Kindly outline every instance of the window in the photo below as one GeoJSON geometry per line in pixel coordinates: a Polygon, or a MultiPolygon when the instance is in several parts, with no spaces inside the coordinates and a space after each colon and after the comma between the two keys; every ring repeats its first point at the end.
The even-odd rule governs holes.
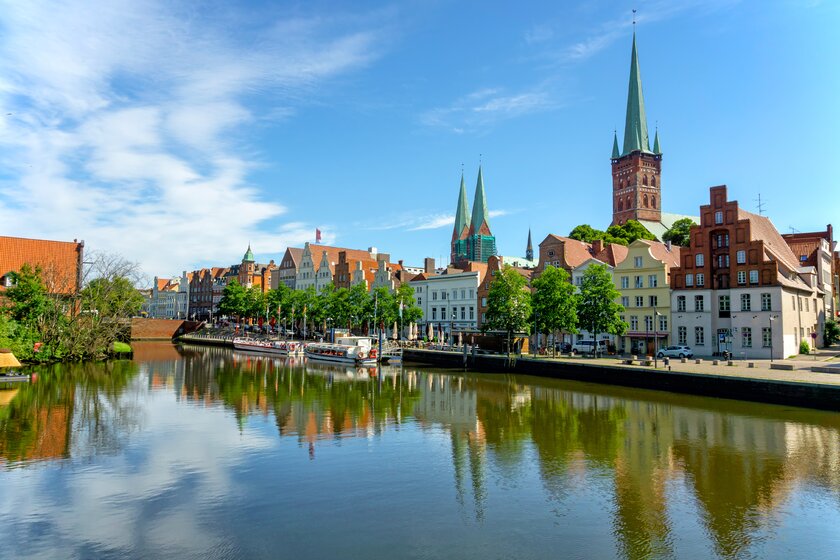
{"type": "Polygon", "coordinates": [[[695,277],[696,285],[697,287],[701,287],[704,286],[704,274],[702,273],[697,273],[695,277]]]}
{"type": "Polygon", "coordinates": [[[687,287],[692,287],[694,284],[694,274],[690,273],[687,273],[685,277],[685,283],[687,287]]]}
{"type": "Polygon", "coordinates": [[[761,293],[761,311],[771,311],[771,293],[761,293]]]}
{"type": "Polygon", "coordinates": [[[703,267],[704,265],[704,255],[701,253],[699,253],[695,255],[695,266],[698,267],[703,267]]]}
{"type": "Polygon", "coordinates": [[[801,295],[798,299],[798,310],[801,311],[802,311],[802,300],[801,295]]]}
{"type": "Polygon", "coordinates": [[[641,276],[635,276],[634,279],[634,287],[637,288],[643,288],[643,277],[641,276]]]}
{"type": "Polygon", "coordinates": [[[716,248],[724,248],[729,246],[729,236],[727,232],[723,234],[718,234],[715,236],[716,248]]]}
{"type": "Polygon", "coordinates": [[[659,331],[667,332],[668,328],[668,323],[667,316],[665,315],[660,315],[659,318],[659,331]]]}
{"type": "Polygon", "coordinates": [[[417,304],[418,306],[422,306],[422,299],[423,298],[419,297],[417,299],[417,304]]]}
{"type": "Polygon", "coordinates": [[[481,298],[481,305],[482,307],[486,307],[487,305],[487,301],[486,297],[482,297],[484,298],[481,298]]]}
{"type": "Polygon", "coordinates": [[[805,311],[808,312],[809,312],[809,298],[805,298],[804,300],[805,304],[805,311]]]}
{"type": "Polygon", "coordinates": [[[432,320],[436,320],[437,318],[437,308],[432,307],[432,320]]]}
{"type": "Polygon", "coordinates": [[[636,307],[643,307],[644,305],[644,297],[642,296],[636,296],[635,301],[636,307]]]}
{"type": "Polygon", "coordinates": [[[432,299],[433,301],[437,301],[437,296],[438,294],[436,290],[434,291],[432,291],[432,299]]]}
{"type": "Polygon", "coordinates": [[[628,289],[629,287],[629,277],[627,276],[622,276],[621,279],[621,288],[624,289],[628,289]]]}
{"type": "Polygon", "coordinates": [[[652,307],[656,307],[658,304],[658,296],[652,295],[653,296],[649,296],[649,306],[652,307]]]}
{"type": "MultiPolygon", "coordinates": [[[[441,320],[444,321],[446,320],[446,308],[444,307],[442,307],[440,311],[441,311],[441,320]]],[[[454,318],[454,314],[453,312],[453,316],[454,318]]]]}
{"type": "Polygon", "coordinates": [[[645,327],[645,331],[648,332],[653,331],[653,317],[651,316],[645,316],[644,319],[645,327]]]}
{"type": "Polygon", "coordinates": [[[473,289],[471,288],[468,293],[469,293],[469,296],[467,296],[471,299],[473,299],[474,295],[473,289]]]}
{"type": "Polygon", "coordinates": [[[681,312],[685,312],[686,310],[686,297],[684,296],[678,296],[677,299],[677,311],[681,312]]]}
{"type": "Polygon", "coordinates": [[[643,258],[640,256],[636,256],[638,257],[634,257],[634,264],[635,268],[641,268],[643,265],[643,258]]]}
{"type": "Polygon", "coordinates": [[[574,284],[577,286],[581,286],[582,284],[582,276],[578,275],[574,277],[574,284]]]}
{"type": "Polygon", "coordinates": [[[704,328],[699,326],[695,327],[695,345],[699,346],[703,346],[705,341],[704,338],[704,328]]]}
{"type": "Polygon", "coordinates": [[[737,283],[740,285],[745,285],[746,283],[746,272],[744,271],[738,271],[737,274],[737,283]]]}
{"type": "Polygon", "coordinates": [[[687,329],[685,326],[682,326],[678,327],[678,344],[682,345],[686,345],[687,343],[687,329]]]}
{"type": "Polygon", "coordinates": [[[741,329],[742,337],[742,347],[747,348],[752,348],[752,329],[749,327],[744,327],[741,329]]]}
{"type": "Polygon", "coordinates": [[[461,320],[466,320],[466,309],[465,307],[461,307],[461,320]]]}
{"type": "Polygon", "coordinates": [[[695,311],[700,312],[704,311],[704,297],[701,295],[697,295],[699,296],[695,296],[695,311]]]}
{"type": "Polygon", "coordinates": [[[472,320],[474,319],[474,309],[471,305],[469,308],[469,319],[472,320]]]}
{"type": "Polygon", "coordinates": [[[718,255],[717,258],[717,264],[718,268],[728,268],[730,264],[729,255],[727,254],[725,255],[718,255]]]}
{"type": "Polygon", "coordinates": [[[638,331],[638,317],[636,316],[631,316],[630,319],[630,327],[631,331],[638,331]]]}
{"type": "Polygon", "coordinates": [[[736,260],[737,264],[745,264],[746,262],[746,252],[743,250],[738,250],[736,253],[736,260]]]}
{"type": "Polygon", "coordinates": [[[466,291],[465,289],[461,289],[461,299],[466,299],[466,291]]]}
{"type": "Polygon", "coordinates": [[[723,212],[721,211],[716,211],[714,215],[714,220],[715,224],[723,224],[723,212]]]}
{"type": "Polygon", "coordinates": [[[649,275],[648,280],[648,287],[652,288],[656,288],[658,285],[658,279],[657,275],[653,274],[654,275],[649,275]]]}
{"type": "Polygon", "coordinates": [[[771,346],[771,338],[772,334],[771,328],[767,327],[762,327],[762,346],[766,348],[771,346]]]}
{"type": "Polygon", "coordinates": [[[441,293],[441,299],[445,300],[446,298],[447,300],[447,292],[444,290],[442,290],[441,293]]]}
{"type": "Polygon", "coordinates": [[[719,311],[725,312],[730,311],[730,296],[726,295],[719,295],[719,311]]]}
{"type": "Polygon", "coordinates": [[[627,296],[622,296],[621,299],[621,305],[626,308],[629,307],[629,297],[627,296]]]}
{"type": "Polygon", "coordinates": [[[751,311],[751,294],[741,294],[740,301],[741,299],[741,311],[751,311]]]}
{"type": "Polygon", "coordinates": [[[759,282],[759,271],[757,270],[750,270],[749,273],[749,278],[750,284],[758,284],[759,282]]]}

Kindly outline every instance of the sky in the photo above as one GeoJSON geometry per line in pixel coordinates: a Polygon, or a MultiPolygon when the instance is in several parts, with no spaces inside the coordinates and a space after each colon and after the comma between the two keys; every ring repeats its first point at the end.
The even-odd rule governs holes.
{"type": "Polygon", "coordinates": [[[491,226],[501,255],[523,255],[529,227],[536,245],[549,233],[564,235],[581,222],[605,229],[611,220],[611,150],[614,129],[622,139],[635,8],[639,58],[650,134],[658,127],[663,155],[662,206],[665,211],[696,215],[711,186],[725,184],[744,208],[755,212],[758,196],[780,232],[824,230],[827,223],[840,226],[840,190],[835,176],[840,126],[839,2],[806,0],[750,1],[720,0],[601,0],[527,3],[431,0],[394,2],[102,1],[0,1],[0,235],[85,241],[86,250],[116,253],[139,264],[148,276],[174,276],[185,270],[238,263],[250,243],[258,262],[278,261],[287,246],[301,246],[321,229],[324,243],[353,248],[375,247],[412,266],[426,258],[447,259],[462,168],[471,205],[479,164],[483,169],[491,226]]]}

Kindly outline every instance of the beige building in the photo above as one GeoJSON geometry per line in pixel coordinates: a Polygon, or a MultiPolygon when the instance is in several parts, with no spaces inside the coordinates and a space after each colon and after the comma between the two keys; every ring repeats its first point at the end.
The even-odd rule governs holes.
{"type": "Polygon", "coordinates": [[[625,309],[624,319],[628,326],[626,334],[615,342],[618,352],[642,355],[651,355],[660,347],[675,344],[670,338],[671,308],[670,285],[670,269],[680,265],[680,248],[669,244],[639,239],[629,245],[627,257],[614,268],[614,280],[616,288],[621,292],[621,303],[625,309]]]}

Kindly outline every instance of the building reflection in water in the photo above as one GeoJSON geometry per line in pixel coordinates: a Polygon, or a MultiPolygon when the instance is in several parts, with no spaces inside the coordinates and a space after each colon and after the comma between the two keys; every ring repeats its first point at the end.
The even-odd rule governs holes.
{"type": "Polygon", "coordinates": [[[688,515],[702,525],[718,557],[741,558],[773,527],[778,513],[798,488],[820,488],[840,505],[840,418],[837,414],[602,386],[510,376],[456,375],[410,367],[375,369],[305,364],[302,360],[267,357],[220,348],[155,346],[138,349],[136,361],[40,368],[38,382],[0,392],[0,462],[13,466],[119,451],[130,434],[143,428],[142,392],[169,392],[186,406],[225,408],[242,427],[253,415],[273,420],[279,437],[296,439],[301,451],[316,460],[318,445],[344,438],[380,437],[410,421],[422,430],[444,432],[450,441],[455,497],[464,514],[482,523],[494,484],[487,471],[511,480],[533,467],[547,496],[561,513],[586,481],[606,489],[616,546],[624,558],[678,557],[676,526],[688,515]]]}

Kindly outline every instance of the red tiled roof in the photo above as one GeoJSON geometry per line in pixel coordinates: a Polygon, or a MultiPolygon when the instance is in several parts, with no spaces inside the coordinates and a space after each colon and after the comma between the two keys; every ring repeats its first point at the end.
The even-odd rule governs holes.
{"type": "Polygon", "coordinates": [[[658,260],[663,262],[669,267],[680,267],[680,262],[681,248],[675,245],[671,245],[670,251],[665,243],[647,240],[638,240],[650,246],[650,253],[658,260]]]}
{"type": "MultiPolygon", "coordinates": [[[[26,264],[41,268],[43,272],[43,278],[48,290],[52,293],[71,294],[79,290],[80,265],[84,244],[77,242],[68,242],[32,239],[0,236],[0,277],[10,272],[17,272],[26,264]]],[[[0,290],[5,289],[0,285],[0,290]]]]}
{"type": "Polygon", "coordinates": [[[772,223],[767,217],[754,214],[739,208],[739,219],[745,219],[750,221],[751,238],[754,240],[763,240],[765,249],[769,256],[785,266],[792,272],[797,270],[800,265],[797,258],[772,223]]]}

